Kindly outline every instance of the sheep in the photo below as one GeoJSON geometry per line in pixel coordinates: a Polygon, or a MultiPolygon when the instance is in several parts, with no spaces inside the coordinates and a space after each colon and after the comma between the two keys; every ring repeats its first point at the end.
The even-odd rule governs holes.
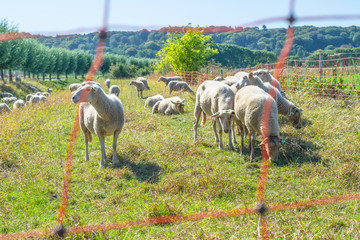
{"type": "Polygon", "coordinates": [[[227,85],[230,86],[231,86],[239,81],[243,80],[242,79],[234,76],[228,76],[222,81],[221,81],[222,83],[227,85]]]}
{"type": "Polygon", "coordinates": [[[125,123],[125,118],[124,109],[121,100],[113,94],[106,94],[101,87],[96,84],[86,84],[77,90],[72,97],[72,103],[80,103],[79,110],[79,117],[80,127],[84,134],[85,138],[85,160],[89,161],[88,142],[92,142],[92,134],[97,135],[99,139],[101,147],[101,152],[100,169],[105,166],[106,153],[105,155],[105,136],[113,135],[113,153],[112,160],[114,166],[118,165],[117,155],[116,150],[118,137],[125,123]]]}
{"type": "Polygon", "coordinates": [[[40,102],[41,100],[41,99],[40,95],[39,95],[33,94],[35,95],[32,95],[29,101],[29,104],[32,105],[40,102]]]}
{"type": "Polygon", "coordinates": [[[42,102],[46,102],[47,101],[47,97],[41,94],[40,96],[39,94],[40,101],[42,102]]]}
{"type": "Polygon", "coordinates": [[[16,97],[5,97],[0,100],[4,103],[10,104],[15,102],[17,99],[16,97]]]}
{"type": "Polygon", "coordinates": [[[105,84],[109,89],[110,87],[111,82],[110,79],[106,79],[105,82],[105,84]]]}
{"type": "Polygon", "coordinates": [[[249,75],[249,73],[242,71],[239,72],[234,75],[236,78],[242,79],[247,76],[249,75]]]}
{"type": "Polygon", "coordinates": [[[81,85],[80,83],[74,83],[69,85],[69,90],[72,92],[77,90],[81,85]]]}
{"type": "Polygon", "coordinates": [[[152,109],[152,112],[153,114],[158,112],[167,115],[177,114],[180,113],[184,113],[184,103],[185,99],[181,99],[178,97],[174,97],[170,98],[167,98],[162,100],[155,103],[152,109]]]}
{"type": "Polygon", "coordinates": [[[147,105],[152,108],[155,104],[155,103],[164,99],[165,98],[161,95],[159,94],[151,97],[149,97],[146,99],[144,107],[147,105]]]}
{"type": "Polygon", "coordinates": [[[14,97],[13,94],[12,94],[8,92],[4,92],[0,93],[0,98],[10,97],[14,97]]]}
{"type": "Polygon", "coordinates": [[[169,94],[171,94],[173,90],[174,91],[180,91],[180,94],[183,89],[183,91],[187,91],[193,94],[195,93],[193,91],[186,82],[180,81],[170,81],[168,85],[169,90],[169,94]]]}
{"type": "Polygon", "coordinates": [[[48,97],[50,96],[50,93],[48,92],[42,92],[42,95],[48,97]]]}
{"type": "Polygon", "coordinates": [[[271,95],[275,100],[276,101],[279,112],[279,114],[286,116],[291,124],[291,125],[297,129],[300,129],[302,125],[301,122],[302,109],[297,108],[292,102],[283,97],[279,91],[269,83],[263,83],[261,79],[257,76],[250,73],[248,77],[244,77],[248,79],[249,83],[247,84],[257,86],[263,90],[271,95]]]}
{"type": "Polygon", "coordinates": [[[260,70],[252,71],[253,75],[258,76],[264,83],[268,82],[273,86],[277,88],[281,94],[281,95],[285,97],[285,92],[281,90],[281,86],[278,80],[274,78],[271,74],[271,72],[267,70],[259,69],[260,70]]]}
{"type": "Polygon", "coordinates": [[[138,94],[138,98],[139,98],[141,94],[141,98],[143,98],[142,92],[145,88],[145,86],[143,82],[141,81],[134,80],[132,81],[131,81],[129,85],[132,86],[130,85],[134,85],[136,87],[138,94]]]}
{"type": "Polygon", "coordinates": [[[120,88],[116,85],[112,85],[109,89],[109,94],[113,94],[117,96],[118,97],[120,93],[120,88]]]}
{"type": "Polygon", "coordinates": [[[48,93],[52,93],[53,91],[53,89],[48,87],[47,90],[48,93]]]}
{"type": "Polygon", "coordinates": [[[167,85],[168,87],[169,82],[172,81],[182,81],[182,78],[178,76],[170,77],[166,77],[160,76],[162,77],[159,77],[158,81],[157,79],[158,82],[161,81],[165,83],[165,89],[167,85]]]}
{"type": "Polygon", "coordinates": [[[146,79],[142,77],[139,77],[135,80],[143,82],[143,84],[144,84],[146,89],[150,90],[150,87],[148,85],[147,79],[146,79]]]}
{"type": "Polygon", "coordinates": [[[224,77],[222,76],[218,76],[214,78],[213,81],[223,81],[224,79],[224,77]]]}
{"type": "Polygon", "coordinates": [[[5,103],[0,103],[0,114],[10,112],[12,112],[8,105],[5,103]]]}
{"type": "Polygon", "coordinates": [[[245,127],[249,131],[251,147],[250,161],[253,161],[254,157],[254,149],[256,133],[262,136],[262,144],[265,144],[265,148],[268,154],[270,161],[276,161],[278,156],[280,145],[280,129],[278,121],[278,111],[276,102],[272,97],[263,90],[255,86],[246,86],[238,91],[235,96],[235,101],[234,106],[236,119],[240,121],[243,127],[240,152],[242,155],[244,148],[244,144],[243,140],[245,132],[245,127]],[[267,122],[265,122],[264,116],[268,116],[267,122]],[[268,114],[264,112],[265,107],[267,108],[268,114]]]}
{"type": "Polygon", "coordinates": [[[25,99],[27,104],[30,100],[30,99],[33,95],[34,94],[30,94],[26,95],[26,98],[25,99]]]}
{"type": "Polygon", "coordinates": [[[25,102],[23,100],[19,99],[20,100],[15,101],[13,105],[13,109],[16,110],[23,108],[25,106],[25,102]]]}
{"type": "Polygon", "coordinates": [[[234,148],[231,139],[231,132],[234,132],[232,128],[232,124],[234,116],[234,93],[229,86],[220,82],[214,81],[204,81],[197,89],[196,97],[196,101],[194,109],[194,115],[195,119],[193,127],[194,133],[194,142],[197,138],[197,130],[201,113],[202,115],[202,125],[206,124],[206,115],[212,116],[212,124],[216,143],[218,144],[220,150],[223,149],[222,133],[229,133],[229,150],[234,150],[234,148]],[[216,123],[218,123],[219,138],[216,129],[216,123]]]}

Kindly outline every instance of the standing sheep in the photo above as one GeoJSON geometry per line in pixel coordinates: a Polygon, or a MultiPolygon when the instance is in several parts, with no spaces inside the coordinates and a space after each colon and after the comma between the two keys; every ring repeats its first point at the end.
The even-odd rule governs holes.
{"type": "Polygon", "coordinates": [[[141,98],[143,98],[142,92],[145,88],[145,86],[143,82],[135,80],[134,80],[132,81],[131,81],[129,85],[132,86],[130,85],[134,85],[136,87],[138,94],[138,98],[139,98],[141,94],[141,98]]]}
{"type": "Polygon", "coordinates": [[[25,106],[25,102],[23,100],[19,99],[20,100],[15,101],[13,105],[13,109],[16,110],[23,108],[25,106]]]}
{"type": "Polygon", "coordinates": [[[17,99],[16,97],[4,97],[1,101],[4,103],[10,104],[15,102],[17,99]]]}
{"type": "Polygon", "coordinates": [[[92,142],[92,134],[98,135],[101,147],[101,155],[100,166],[101,168],[105,166],[106,153],[105,152],[105,136],[113,135],[113,145],[112,143],[113,151],[113,166],[118,165],[116,149],[118,137],[125,123],[125,116],[123,106],[121,100],[114,95],[105,93],[102,88],[95,84],[89,84],[81,87],[72,97],[72,102],[76,103],[80,102],[79,111],[79,117],[80,127],[84,134],[85,138],[85,160],[89,161],[88,142],[92,142]]]}
{"type": "Polygon", "coordinates": [[[169,94],[171,94],[173,90],[174,91],[180,91],[181,94],[181,91],[186,91],[191,93],[194,94],[193,90],[192,90],[186,82],[180,81],[170,81],[168,85],[169,90],[169,94]]]}
{"type": "Polygon", "coordinates": [[[10,112],[12,112],[8,105],[5,103],[0,103],[0,114],[10,112]]]}
{"type": "Polygon", "coordinates": [[[245,127],[249,131],[251,147],[250,161],[253,161],[254,157],[255,138],[257,132],[262,138],[262,144],[265,144],[265,148],[271,161],[276,161],[278,156],[280,145],[280,130],[278,120],[278,111],[276,102],[271,96],[261,89],[255,86],[246,86],[236,93],[234,106],[236,118],[240,121],[243,127],[241,143],[241,153],[243,153],[244,148],[244,144],[243,140],[245,132],[245,127]],[[266,117],[263,116],[268,116],[267,122],[265,122],[266,117]],[[268,106],[265,113],[265,106],[268,106]]]}
{"type": "Polygon", "coordinates": [[[139,77],[135,80],[143,82],[143,84],[144,84],[146,89],[150,90],[150,87],[148,85],[147,79],[146,79],[143,77],[139,77]]]}
{"type": "Polygon", "coordinates": [[[106,79],[105,81],[105,85],[109,88],[110,88],[111,83],[110,79],[106,79]]]}
{"type": "Polygon", "coordinates": [[[147,105],[152,108],[155,104],[155,103],[164,99],[165,98],[161,95],[159,94],[151,97],[149,97],[146,99],[144,107],[147,105]]]}
{"type": "Polygon", "coordinates": [[[156,102],[152,109],[152,112],[153,114],[158,112],[167,115],[182,113],[184,113],[184,103],[185,99],[182,100],[178,97],[173,97],[171,98],[163,99],[163,100],[156,102]]]}
{"type": "Polygon", "coordinates": [[[120,88],[116,85],[112,85],[109,89],[109,94],[113,94],[117,96],[118,97],[120,93],[120,88]]]}
{"type": "Polygon", "coordinates": [[[178,76],[170,77],[166,77],[160,76],[162,77],[159,77],[158,81],[157,79],[158,82],[161,81],[165,83],[165,89],[167,85],[168,87],[169,82],[172,81],[182,81],[182,78],[178,76]]]}
{"type": "Polygon", "coordinates": [[[229,86],[220,82],[214,81],[205,81],[198,87],[196,95],[196,101],[194,109],[194,115],[195,119],[193,128],[194,132],[194,142],[197,138],[197,130],[201,113],[202,115],[202,125],[206,124],[206,115],[212,116],[212,124],[215,138],[215,142],[219,145],[219,150],[223,149],[222,133],[229,133],[229,150],[234,150],[234,148],[231,139],[232,128],[232,124],[234,116],[234,93],[229,86]],[[216,128],[218,122],[218,128],[219,136],[218,136],[216,128]]]}
{"type": "Polygon", "coordinates": [[[268,82],[273,86],[278,89],[278,90],[284,98],[286,96],[285,92],[281,90],[281,86],[278,80],[274,78],[271,74],[271,72],[267,70],[259,69],[260,70],[252,71],[253,75],[258,76],[264,83],[268,82]]]}

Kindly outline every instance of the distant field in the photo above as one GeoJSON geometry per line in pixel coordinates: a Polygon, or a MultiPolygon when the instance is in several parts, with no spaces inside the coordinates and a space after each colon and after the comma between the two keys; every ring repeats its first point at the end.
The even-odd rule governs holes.
{"type": "MultiPolygon", "coordinates": [[[[112,84],[118,84],[121,89],[120,97],[125,109],[126,123],[118,141],[118,155],[121,166],[114,168],[111,163],[111,137],[106,137],[107,165],[106,169],[99,169],[100,145],[96,135],[90,147],[90,161],[84,162],[84,138],[81,130],[76,142],[70,188],[70,198],[65,220],[65,227],[138,220],[151,217],[180,214],[184,215],[213,210],[228,210],[236,208],[254,207],[260,170],[260,147],[256,149],[257,162],[249,163],[249,151],[242,157],[237,151],[219,150],[215,143],[209,117],[206,125],[200,128],[197,142],[193,143],[193,111],[195,96],[188,93],[178,95],[185,99],[185,113],[181,115],[165,116],[151,113],[151,109],[144,107],[144,99],[138,99],[136,89],[129,86],[129,80],[113,80],[112,84]]],[[[47,103],[0,116],[0,234],[34,230],[51,229],[56,225],[57,211],[60,205],[65,156],[77,106],[70,101],[71,95],[68,90],[59,90],[50,97],[47,103]]],[[[297,130],[289,125],[286,118],[280,116],[281,136],[285,141],[281,149],[279,163],[271,164],[266,186],[266,204],[311,200],[360,192],[360,103],[355,99],[335,100],[331,98],[319,98],[304,91],[290,91],[286,96],[303,110],[303,129],[297,130]]],[[[299,239],[360,239],[360,201],[347,202],[298,210],[271,212],[267,215],[268,224],[272,238],[299,239]]],[[[258,215],[248,216],[211,219],[160,226],[138,227],[85,234],[80,236],[68,235],[67,239],[258,239],[258,215]]],[[[144,91],[144,97],[158,94],[169,95],[163,84],[150,80],[150,91],[144,91]]],[[[229,146],[224,136],[224,147],[229,146]]]]}

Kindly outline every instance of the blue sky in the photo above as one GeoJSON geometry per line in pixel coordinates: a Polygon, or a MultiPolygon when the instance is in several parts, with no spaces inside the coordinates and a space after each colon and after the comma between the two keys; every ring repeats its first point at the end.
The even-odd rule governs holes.
{"type": "MultiPolygon", "coordinates": [[[[289,0],[248,0],[244,1],[224,0],[209,0],[205,1],[187,0],[129,0],[125,1],[117,0],[110,0],[109,25],[113,26],[108,30],[138,30],[143,28],[152,29],[169,26],[183,26],[190,23],[194,26],[218,26],[222,25],[234,27],[258,20],[275,17],[284,17],[289,15],[289,0]]],[[[104,0],[63,0],[59,1],[51,0],[1,0],[0,19],[6,18],[10,23],[17,26],[19,30],[32,33],[53,34],[61,34],[78,32],[83,33],[95,31],[103,25],[104,0]]],[[[330,0],[296,0],[295,5],[295,17],[330,15],[360,15],[360,0],[344,0],[340,1],[330,0]]],[[[307,25],[322,26],[349,26],[353,25],[360,26],[360,18],[350,20],[314,21],[295,22],[297,26],[307,25]]],[[[275,22],[273,23],[264,23],[268,28],[287,27],[287,22],[275,22]]],[[[261,27],[263,23],[257,25],[261,27]]]]}

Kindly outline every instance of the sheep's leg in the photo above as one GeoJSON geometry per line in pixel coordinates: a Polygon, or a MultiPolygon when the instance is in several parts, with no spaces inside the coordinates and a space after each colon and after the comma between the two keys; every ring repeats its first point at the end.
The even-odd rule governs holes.
{"type": "Polygon", "coordinates": [[[251,133],[250,135],[251,149],[250,162],[252,162],[254,158],[255,144],[255,133],[251,133]]]}
{"type": "Polygon", "coordinates": [[[105,137],[101,135],[98,135],[98,136],[100,143],[101,149],[101,153],[100,168],[104,168],[105,166],[106,155],[105,150],[105,137]]]}
{"type": "Polygon", "coordinates": [[[87,130],[84,131],[85,139],[85,161],[89,161],[89,156],[88,145],[88,141],[89,141],[87,132],[86,132],[87,130]]]}
{"type": "Polygon", "coordinates": [[[219,138],[217,133],[216,124],[216,120],[212,120],[212,124],[215,138],[215,142],[218,144],[219,142],[219,138]]]}
{"type": "Polygon", "coordinates": [[[216,120],[218,121],[219,135],[219,150],[222,150],[223,148],[222,134],[223,132],[222,123],[221,125],[220,120],[216,120]]]}
{"type": "Polygon", "coordinates": [[[235,118],[232,122],[232,126],[231,129],[233,136],[233,143],[236,144],[237,144],[236,136],[235,131],[235,127],[236,123],[235,120],[236,122],[235,118]]]}
{"type": "Polygon", "coordinates": [[[240,128],[238,128],[240,131],[242,126],[242,131],[240,132],[241,136],[241,147],[240,154],[244,154],[243,153],[245,150],[244,143],[245,129],[245,125],[239,126],[241,125],[237,126],[240,128]]]}
{"type": "Polygon", "coordinates": [[[138,99],[140,97],[139,94],[139,90],[137,91],[138,95],[138,99]]]}
{"type": "Polygon", "coordinates": [[[202,111],[201,111],[200,107],[195,107],[194,115],[195,119],[193,128],[194,132],[194,141],[196,141],[197,137],[197,131],[198,127],[201,114],[202,111]]]}
{"type": "Polygon", "coordinates": [[[113,166],[118,166],[119,164],[117,158],[117,150],[116,152],[117,147],[117,143],[118,137],[120,133],[120,131],[116,131],[114,132],[113,141],[113,166]]]}
{"type": "MultiPolygon", "coordinates": [[[[231,123],[230,131],[228,135],[229,139],[229,145],[228,149],[231,150],[235,150],[235,149],[232,143],[232,139],[231,137],[233,132],[234,132],[233,125],[235,125],[231,123]]],[[[235,138],[235,134],[234,133],[234,138],[235,138]]]]}

